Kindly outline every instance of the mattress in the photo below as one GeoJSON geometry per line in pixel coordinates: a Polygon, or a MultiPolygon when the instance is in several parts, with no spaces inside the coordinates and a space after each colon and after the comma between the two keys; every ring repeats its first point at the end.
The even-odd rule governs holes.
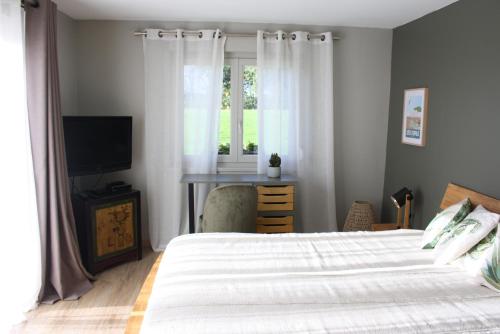
{"type": "Polygon", "coordinates": [[[431,251],[419,249],[422,231],[412,230],[397,231],[267,235],[222,233],[194,234],[181,236],[171,241],[162,259],[144,318],[141,333],[408,333],[500,333],[500,294],[480,285],[459,268],[451,265],[434,266],[431,251]]]}

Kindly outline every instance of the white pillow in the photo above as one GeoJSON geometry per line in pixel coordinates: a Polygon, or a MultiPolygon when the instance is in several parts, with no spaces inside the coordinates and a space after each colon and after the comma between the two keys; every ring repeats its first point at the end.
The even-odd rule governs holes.
{"type": "Polygon", "coordinates": [[[481,273],[479,279],[482,284],[500,293],[500,228],[498,228],[495,237],[494,241],[493,246],[487,249],[485,253],[483,264],[480,269],[481,273]]]}
{"type": "Polygon", "coordinates": [[[434,249],[436,257],[435,264],[445,264],[454,261],[471,249],[490,233],[498,224],[500,219],[500,215],[487,210],[480,205],[464,219],[450,229],[446,229],[436,245],[434,249]]]}
{"type": "Polygon", "coordinates": [[[449,226],[449,228],[463,220],[472,210],[472,205],[469,199],[467,198],[455,204],[450,206],[439,213],[435,217],[429,224],[425,230],[423,236],[421,244],[421,248],[428,249],[434,248],[437,243],[447,227],[449,226]]]}
{"type": "Polygon", "coordinates": [[[488,250],[492,247],[495,241],[496,236],[498,229],[498,224],[490,233],[471,249],[464,255],[460,258],[461,264],[466,271],[471,275],[475,277],[481,275],[481,268],[486,260],[486,258],[489,254],[488,250]]]}

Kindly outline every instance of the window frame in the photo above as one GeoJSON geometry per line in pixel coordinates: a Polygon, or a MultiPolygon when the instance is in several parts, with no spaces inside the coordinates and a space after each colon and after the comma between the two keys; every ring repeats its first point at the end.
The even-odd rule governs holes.
{"type": "Polygon", "coordinates": [[[218,155],[218,170],[226,170],[230,172],[257,170],[257,155],[243,154],[243,75],[245,66],[256,66],[256,59],[251,57],[226,56],[224,63],[231,66],[231,111],[230,122],[231,126],[230,155],[218,155]]]}

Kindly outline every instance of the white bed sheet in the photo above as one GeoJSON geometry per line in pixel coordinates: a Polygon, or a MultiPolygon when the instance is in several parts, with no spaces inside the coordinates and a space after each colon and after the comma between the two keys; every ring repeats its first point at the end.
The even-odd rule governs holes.
{"type": "Polygon", "coordinates": [[[142,326],[141,333],[381,333],[500,333],[500,294],[481,286],[460,269],[452,266],[434,266],[431,251],[419,249],[422,231],[412,230],[397,231],[306,234],[261,235],[257,234],[195,234],[178,237],[168,245],[157,275],[142,326]]]}

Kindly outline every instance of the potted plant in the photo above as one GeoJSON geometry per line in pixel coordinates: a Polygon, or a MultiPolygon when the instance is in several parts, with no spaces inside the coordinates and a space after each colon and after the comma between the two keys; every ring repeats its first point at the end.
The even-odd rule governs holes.
{"type": "Polygon", "coordinates": [[[269,164],[267,172],[267,176],[270,177],[277,178],[281,176],[281,159],[277,153],[272,153],[269,162],[269,164]]]}

